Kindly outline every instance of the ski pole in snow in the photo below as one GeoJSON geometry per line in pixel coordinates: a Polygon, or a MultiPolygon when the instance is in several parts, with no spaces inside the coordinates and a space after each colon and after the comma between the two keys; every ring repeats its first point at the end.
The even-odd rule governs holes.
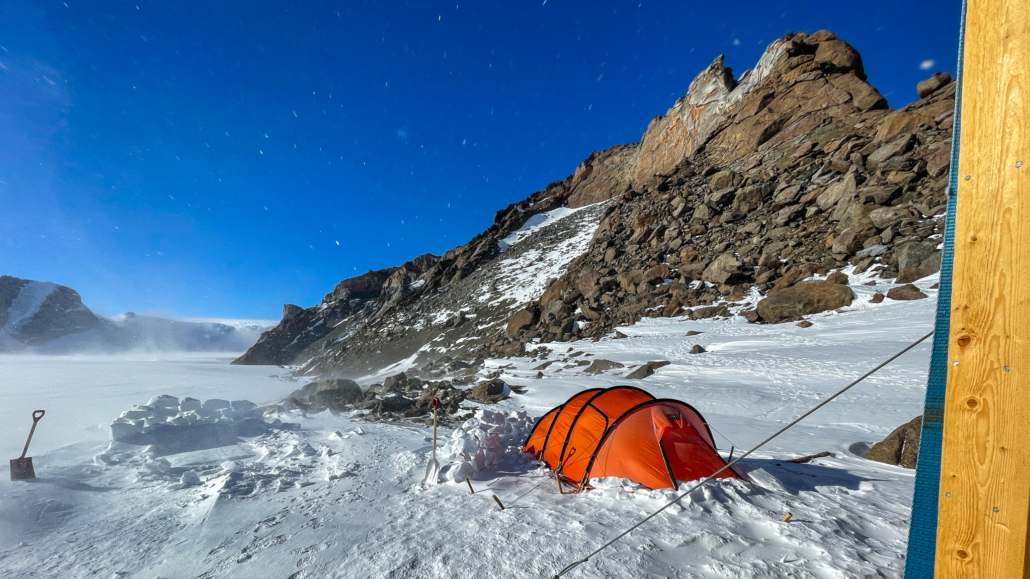
{"type": "Polygon", "coordinates": [[[440,404],[439,398],[435,397],[432,399],[433,411],[433,438],[432,457],[427,466],[425,481],[426,484],[433,485],[437,484],[439,480],[440,464],[436,457],[437,437],[437,415],[440,404]]]}
{"type": "Polygon", "coordinates": [[[573,562],[554,575],[552,579],[557,579],[567,574],[577,567],[627,535],[648,521],[711,481],[717,476],[799,423],[802,420],[837,398],[853,387],[892,362],[928,338],[934,335],[932,331],[917,340],[871,370],[838,391],[782,428],[711,475],[694,485],[674,499],[581,559],[573,562]]]}

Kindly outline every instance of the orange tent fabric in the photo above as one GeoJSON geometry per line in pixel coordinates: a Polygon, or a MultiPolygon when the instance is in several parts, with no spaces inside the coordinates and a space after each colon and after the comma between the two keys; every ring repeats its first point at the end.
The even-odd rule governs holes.
{"type": "MultiPolygon", "coordinates": [[[[581,484],[594,477],[615,476],[632,480],[652,489],[678,487],[680,481],[694,480],[711,475],[727,464],[717,452],[707,422],[693,407],[680,401],[655,398],[645,391],[629,386],[618,386],[607,389],[590,389],[577,393],[564,404],[548,412],[539,420],[524,447],[573,484],[581,484]]],[[[720,474],[718,478],[739,478],[731,469],[720,474]]]]}

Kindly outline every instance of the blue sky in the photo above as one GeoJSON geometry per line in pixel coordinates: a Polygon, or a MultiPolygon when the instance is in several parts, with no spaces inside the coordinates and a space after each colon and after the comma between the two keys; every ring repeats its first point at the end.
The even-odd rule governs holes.
{"type": "Polygon", "coordinates": [[[98,313],[149,312],[181,317],[278,318],[283,302],[313,306],[341,279],[460,245],[491,224],[494,211],[570,174],[591,151],[638,140],[650,119],[665,112],[699,72],[721,53],[738,75],[754,64],[769,42],[789,31],[832,30],[861,51],[869,79],[896,108],[916,99],[915,84],[935,71],[954,72],[960,2],[575,2],[560,0],[520,2],[283,2],[24,1],[0,1],[0,273],[69,285],[98,313]]]}

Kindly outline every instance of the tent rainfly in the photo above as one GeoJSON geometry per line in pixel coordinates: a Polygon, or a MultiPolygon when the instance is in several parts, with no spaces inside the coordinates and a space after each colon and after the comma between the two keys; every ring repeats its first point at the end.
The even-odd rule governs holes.
{"type": "MultiPolygon", "coordinates": [[[[563,404],[546,413],[537,423],[522,449],[536,456],[557,473],[563,481],[584,488],[589,479],[612,476],[629,479],[651,489],[679,487],[679,482],[699,479],[711,475],[727,464],[718,453],[709,428],[703,417],[691,406],[681,401],[655,398],[643,390],[629,386],[618,386],[606,389],[594,388],[579,392],[563,404]]],[[[718,478],[740,478],[730,469],[720,474],[718,478]]]]}

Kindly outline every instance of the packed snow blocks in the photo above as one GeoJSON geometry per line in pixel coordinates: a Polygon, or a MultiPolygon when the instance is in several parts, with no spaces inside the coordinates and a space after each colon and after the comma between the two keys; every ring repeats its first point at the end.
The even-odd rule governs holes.
{"type": "Polygon", "coordinates": [[[111,433],[113,441],[136,445],[153,445],[155,450],[163,454],[169,454],[237,444],[239,438],[258,436],[273,429],[299,430],[299,424],[284,423],[277,419],[270,423],[263,420],[254,403],[245,400],[233,401],[214,399],[203,401],[188,397],[181,400],[168,394],[152,398],[146,405],[135,405],[132,410],[123,412],[111,425],[111,433]]]}

